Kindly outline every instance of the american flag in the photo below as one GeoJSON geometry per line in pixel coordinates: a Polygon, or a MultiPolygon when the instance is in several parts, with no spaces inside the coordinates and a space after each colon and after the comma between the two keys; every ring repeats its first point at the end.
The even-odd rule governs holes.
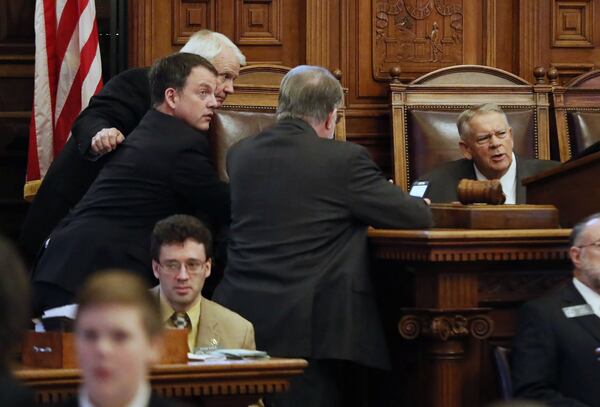
{"type": "Polygon", "coordinates": [[[94,0],[36,0],[35,18],[34,23],[36,36],[34,98],[30,128],[27,174],[24,194],[26,199],[31,199],[36,193],[40,183],[54,158],[60,152],[70,135],[72,124],[77,116],[87,105],[90,98],[100,90],[102,86],[100,53],[96,20],[96,10],[94,0]]]}

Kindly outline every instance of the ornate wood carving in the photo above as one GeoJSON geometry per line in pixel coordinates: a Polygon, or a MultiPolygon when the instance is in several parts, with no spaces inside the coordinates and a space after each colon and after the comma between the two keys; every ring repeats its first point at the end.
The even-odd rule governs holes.
{"type": "Polygon", "coordinates": [[[173,9],[172,42],[175,44],[183,45],[193,33],[202,29],[209,29],[214,30],[216,26],[216,9],[215,0],[173,0],[173,9]]]}
{"type": "MultiPolygon", "coordinates": [[[[301,374],[307,365],[306,361],[299,359],[271,359],[262,361],[235,361],[211,362],[194,365],[179,364],[154,366],[150,375],[150,380],[153,391],[165,397],[211,397],[215,396],[221,400],[223,406],[238,405],[242,406],[250,404],[246,398],[251,397],[257,398],[264,394],[287,391],[291,377],[301,374]]],[[[76,369],[21,369],[16,372],[17,377],[35,390],[37,402],[45,404],[66,400],[76,395],[81,382],[80,371],[76,369]]]]}
{"type": "Polygon", "coordinates": [[[552,46],[569,48],[572,47],[593,47],[593,0],[580,0],[576,1],[570,0],[554,0],[552,7],[552,18],[551,22],[552,32],[552,46]]]}
{"type": "Polygon", "coordinates": [[[243,45],[281,45],[281,34],[283,30],[282,23],[281,0],[236,0],[235,4],[236,32],[236,43],[243,45]]]}
{"type": "Polygon", "coordinates": [[[422,336],[433,338],[437,340],[446,341],[451,338],[457,338],[470,336],[477,339],[486,339],[493,333],[494,321],[484,313],[489,311],[489,309],[477,308],[475,309],[451,310],[419,309],[407,310],[408,314],[402,317],[398,325],[398,328],[401,336],[406,339],[415,339],[422,336]]]}
{"type": "Polygon", "coordinates": [[[394,1],[390,0],[373,0],[373,7],[373,74],[375,79],[382,80],[389,80],[389,69],[395,65],[400,65],[404,72],[424,73],[447,66],[463,63],[463,0],[431,0],[427,1],[407,0],[394,1]]]}
{"type": "Polygon", "coordinates": [[[417,231],[383,230],[370,229],[369,234],[370,238],[374,245],[375,256],[379,258],[400,261],[435,262],[445,263],[450,262],[498,261],[534,261],[544,260],[555,261],[568,259],[567,245],[570,229],[495,230],[429,230],[417,231]]]}
{"type": "Polygon", "coordinates": [[[563,86],[569,83],[573,79],[578,76],[591,71],[594,70],[595,66],[593,63],[561,62],[551,62],[551,66],[553,66],[558,72],[560,82],[563,86]]]}

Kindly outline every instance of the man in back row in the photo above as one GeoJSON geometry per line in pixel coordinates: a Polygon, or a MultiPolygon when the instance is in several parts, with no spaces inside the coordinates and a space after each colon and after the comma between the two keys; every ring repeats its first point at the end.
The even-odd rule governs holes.
{"type": "MultiPolygon", "coordinates": [[[[80,115],[74,124],[71,136],[48,170],[34,200],[30,206],[23,225],[20,242],[28,261],[32,262],[43,243],[60,220],[79,202],[109,158],[109,152],[115,150],[138,124],[147,111],[151,108],[150,87],[148,81],[148,67],[127,70],[112,78],[99,93],[90,100],[90,104],[80,115]]],[[[233,42],[224,35],[206,30],[193,34],[180,51],[200,55],[212,63],[218,72],[218,83],[215,91],[216,108],[220,107],[228,95],[234,93],[233,82],[239,73],[240,67],[246,64],[245,57],[233,42]]]]}
{"type": "Polygon", "coordinates": [[[276,125],[260,134],[240,141],[229,150],[227,168],[230,179],[232,207],[231,236],[225,277],[215,292],[215,300],[245,317],[255,325],[258,348],[274,356],[308,358],[310,364],[304,375],[292,383],[291,390],[278,405],[318,406],[357,405],[356,388],[346,387],[346,378],[354,379],[359,365],[380,368],[390,367],[387,349],[375,301],[368,265],[367,226],[395,228],[428,228],[432,222],[430,210],[423,199],[411,197],[385,179],[364,148],[354,143],[333,140],[338,108],[342,105],[343,91],[337,79],[325,69],[312,66],[299,66],[289,71],[282,80],[279,96],[276,125]]]}
{"type": "Polygon", "coordinates": [[[194,352],[198,348],[232,348],[255,349],[254,330],[252,324],[237,314],[203,297],[201,293],[205,280],[211,275],[212,259],[212,239],[210,231],[196,218],[188,215],[174,215],[158,222],[154,228],[151,240],[152,266],[154,275],[159,281],[159,285],[152,289],[153,294],[160,304],[162,322],[171,328],[189,328],[188,345],[190,352],[194,352]]]}
{"type": "Polygon", "coordinates": [[[460,137],[458,145],[465,158],[443,164],[418,180],[429,182],[425,196],[435,203],[441,203],[457,201],[457,190],[458,184],[462,178],[481,180],[499,179],[506,198],[506,204],[526,204],[526,191],[521,181],[544,170],[558,166],[558,162],[547,160],[528,159],[515,155],[513,151],[513,133],[507,119],[506,115],[500,107],[492,103],[482,104],[463,111],[458,118],[457,125],[460,137]]]}

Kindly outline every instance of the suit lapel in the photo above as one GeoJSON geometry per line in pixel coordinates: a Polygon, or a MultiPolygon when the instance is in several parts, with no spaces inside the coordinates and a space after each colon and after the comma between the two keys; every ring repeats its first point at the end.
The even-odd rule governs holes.
{"type": "MultiPolygon", "coordinates": [[[[596,314],[572,318],[593,336],[596,340],[600,341],[600,319],[596,314]]],[[[571,280],[565,287],[562,299],[562,308],[577,305],[586,304],[586,302],[574,285],[571,280]]]]}
{"type": "Polygon", "coordinates": [[[219,330],[218,317],[216,317],[211,301],[206,299],[203,296],[202,301],[199,324],[198,329],[197,340],[196,342],[198,347],[221,347],[221,337],[219,330]]]}

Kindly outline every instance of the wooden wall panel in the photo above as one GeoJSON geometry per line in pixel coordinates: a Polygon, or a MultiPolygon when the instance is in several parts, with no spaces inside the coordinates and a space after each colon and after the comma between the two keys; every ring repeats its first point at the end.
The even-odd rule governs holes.
{"type": "Polygon", "coordinates": [[[26,156],[28,140],[28,128],[33,95],[34,49],[33,14],[34,15],[34,1],[21,2],[6,0],[0,0],[0,233],[16,240],[27,206],[22,197],[26,166],[26,156]]]}
{"type": "Polygon", "coordinates": [[[294,66],[305,62],[305,18],[306,12],[305,1],[291,0],[154,0],[129,0],[129,9],[134,11],[130,15],[130,48],[129,60],[131,66],[146,66],[151,64],[155,59],[179,50],[193,32],[204,28],[221,32],[233,40],[246,56],[249,63],[271,63],[294,66]]]}

